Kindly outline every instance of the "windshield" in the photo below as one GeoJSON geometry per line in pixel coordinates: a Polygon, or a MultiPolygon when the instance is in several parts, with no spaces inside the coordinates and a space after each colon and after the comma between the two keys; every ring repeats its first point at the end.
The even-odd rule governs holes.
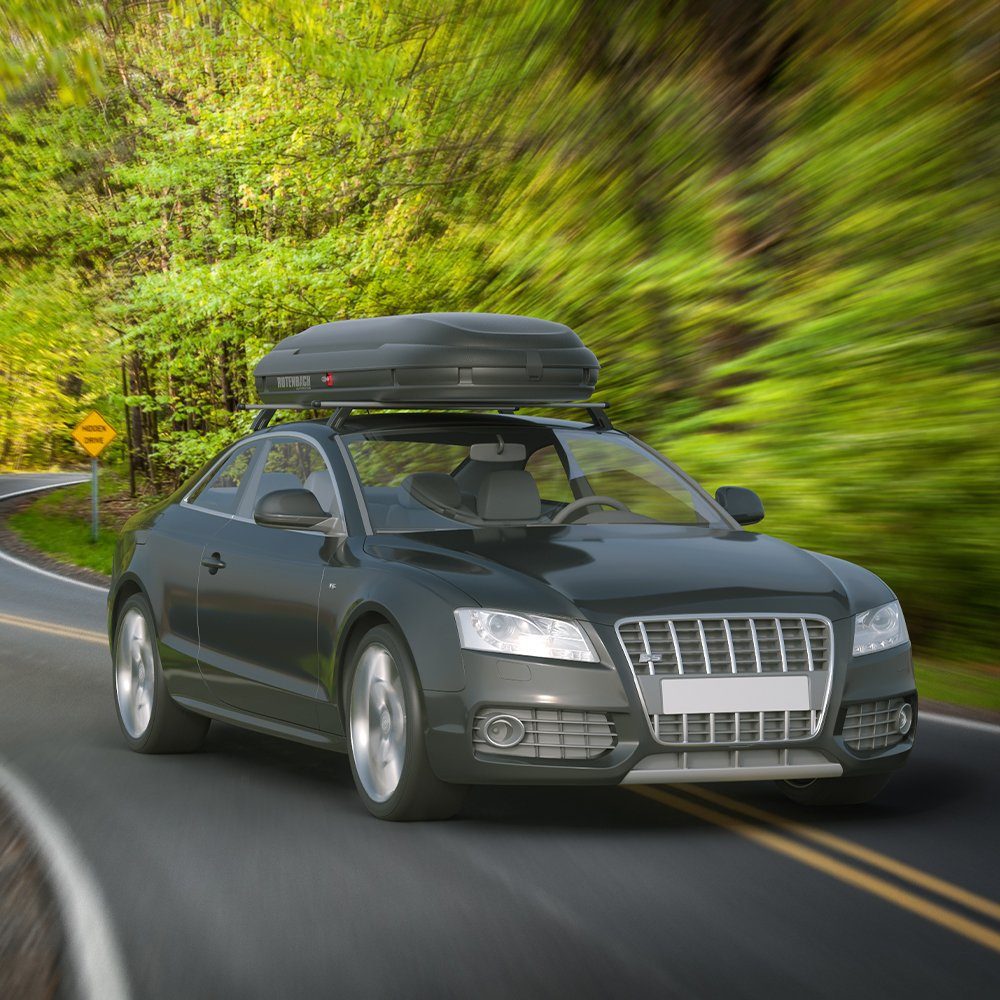
{"type": "Polygon", "coordinates": [[[730,527],[721,512],[700,490],[624,435],[530,424],[511,424],[372,430],[346,435],[343,439],[353,462],[374,531],[385,532],[448,530],[472,526],[541,526],[566,523],[639,523],[730,527]]]}

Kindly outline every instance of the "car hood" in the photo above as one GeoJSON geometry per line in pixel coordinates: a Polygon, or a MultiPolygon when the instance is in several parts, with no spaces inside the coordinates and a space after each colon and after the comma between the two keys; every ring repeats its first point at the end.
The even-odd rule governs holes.
{"type": "Polygon", "coordinates": [[[491,528],[377,536],[370,541],[373,553],[391,561],[415,564],[458,587],[482,606],[546,614],[578,616],[607,625],[623,617],[694,613],[817,614],[835,620],[893,599],[891,591],[874,575],[848,562],[810,552],[756,532],[675,526],[602,524],[522,528],[491,528]]]}

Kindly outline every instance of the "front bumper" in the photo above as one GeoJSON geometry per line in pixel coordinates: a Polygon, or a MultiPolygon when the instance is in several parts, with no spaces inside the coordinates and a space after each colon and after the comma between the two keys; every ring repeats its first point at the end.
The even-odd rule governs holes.
{"type": "Polygon", "coordinates": [[[835,635],[835,657],[828,709],[820,732],[808,739],[762,745],[743,743],[676,748],[663,745],[655,740],[629,664],[620,652],[613,627],[595,629],[611,657],[595,664],[527,660],[463,651],[467,685],[459,692],[425,691],[428,754],[432,768],[442,780],[466,784],[606,784],[660,782],[802,779],[884,773],[902,766],[914,744],[917,702],[910,645],[858,658],[851,657],[846,633],[853,627],[852,619],[834,623],[835,635]],[[604,713],[615,728],[616,744],[592,759],[560,760],[515,758],[473,746],[474,719],[485,708],[604,713]],[[856,751],[847,746],[842,733],[849,706],[893,698],[905,699],[914,709],[914,722],[905,739],[882,750],[856,751]]]}

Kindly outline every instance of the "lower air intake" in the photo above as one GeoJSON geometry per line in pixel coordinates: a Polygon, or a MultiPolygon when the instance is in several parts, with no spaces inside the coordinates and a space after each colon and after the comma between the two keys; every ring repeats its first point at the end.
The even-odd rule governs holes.
{"type": "Polygon", "coordinates": [[[899,713],[906,701],[902,697],[857,704],[848,707],[842,733],[846,745],[851,749],[857,751],[869,751],[886,749],[895,745],[902,741],[904,736],[899,727],[899,713]]]}
{"type": "Polygon", "coordinates": [[[614,722],[604,713],[547,709],[490,707],[482,710],[476,715],[473,732],[473,745],[476,755],[499,755],[517,758],[554,760],[587,760],[595,758],[611,750],[618,743],[614,722]],[[488,720],[499,714],[514,717],[522,722],[525,730],[523,739],[514,746],[499,747],[487,740],[485,730],[488,720]]]}

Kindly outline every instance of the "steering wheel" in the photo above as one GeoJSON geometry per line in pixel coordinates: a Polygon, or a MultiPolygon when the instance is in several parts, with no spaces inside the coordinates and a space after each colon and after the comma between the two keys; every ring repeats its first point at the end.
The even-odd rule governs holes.
{"type": "Polygon", "coordinates": [[[552,519],[551,524],[562,524],[574,513],[591,506],[609,506],[618,510],[629,511],[627,505],[613,497],[591,495],[575,499],[562,508],[552,519]]]}

